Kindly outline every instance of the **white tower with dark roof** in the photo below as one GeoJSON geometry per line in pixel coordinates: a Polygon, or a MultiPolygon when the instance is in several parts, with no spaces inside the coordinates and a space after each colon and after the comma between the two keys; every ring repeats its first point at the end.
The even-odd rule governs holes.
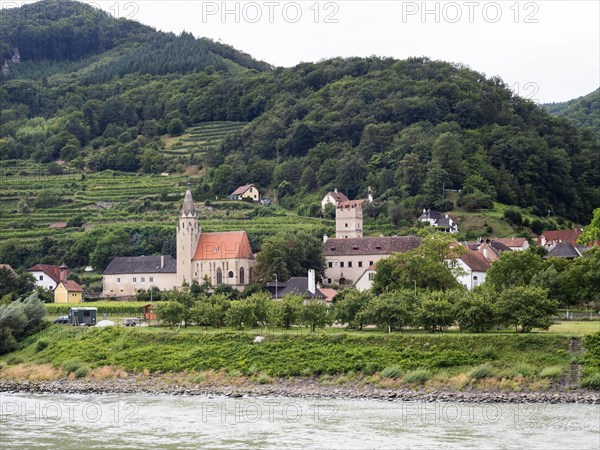
{"type": "Polygon", "coordinates": [[[176,240],[177,246],[177,286],[181,287],[185,283],[192,285],[193,275],[192,259],[195,253],[201,232],[190,188],[188,184],[177,228],[177,236],[176,240]]]}

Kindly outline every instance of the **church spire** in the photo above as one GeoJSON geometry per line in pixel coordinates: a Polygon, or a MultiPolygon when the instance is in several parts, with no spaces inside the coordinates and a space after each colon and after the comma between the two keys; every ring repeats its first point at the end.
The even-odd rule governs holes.
{"type": "Polygon", "coordinates": [[[185,195],[183,205],[181,212],[182,216],[191,216],[196,217],[196,212],[195,205],[193,200],[191,191],[189,181],[188,182],[187,189],[185,195]]]}

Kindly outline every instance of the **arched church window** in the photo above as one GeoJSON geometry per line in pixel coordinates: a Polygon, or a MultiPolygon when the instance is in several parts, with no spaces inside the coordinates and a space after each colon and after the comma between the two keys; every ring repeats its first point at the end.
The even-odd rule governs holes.
{"type": "Polygon", "coordinates": [[[241,267],[240,270],[239,283],[241,284],[245,284],[245,272],[243,267],[241,267]]]}
{"type": "Polygon", "coordinates": [[[217,285],[221,285],[223,282],[223,276],[221,268],[217,268],[216,274],[217,282],[216,280],[217,285]]]}
{"type": "Polygon", "coordinates": [[[233,277],[235,276],[233,271],[229,271],[228,274],[228,276],[231,280],[231,278],[235,278],[233,277]]]}

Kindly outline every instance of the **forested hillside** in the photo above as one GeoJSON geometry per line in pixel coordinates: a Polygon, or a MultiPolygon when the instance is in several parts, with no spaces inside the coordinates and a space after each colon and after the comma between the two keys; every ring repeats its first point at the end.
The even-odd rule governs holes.
{"type": "Polygon", "coordinates": [[[565,118],[582,128],[588,128],[594,132],[597,137],[600,137],[600,88],[595,91],[587,95],[566,102],[546,104],[542,105],[551,115],[565,118]]]}
{"type": "Polygon", "coordinates": [[[85,171],[116,170],[134,172],[186,171],[187,160],[174,161],[165,157],[164,135],[178,136],[194,125],[210,121],[248,123],[245,127],[226,136],[220,147],[209,150],[197,164],[206,176],[195,183],[197,194],[224,195],[248,181],[273,194],[285,206],[293,209],[314,201],[325,191],[337,187],[352,197],[365,196],[369,185],[378,199],[396,205],[405,217],[413,217],[423,206],[447,210],[454,206],[443,194],[444,189],[463,189],[458,202],[474,209],[489,207],[493,201],[524,207],[539,215],[559,215],[586,224],[594,207],[600,205],[600,143],[591,133],[581,131],[566,120],[553,117],[531,102],[513,95],[500,78],[489,78],[459,64],[416,58],[401,61],[376,57],[339,59],[275,69],[225,45],[184,34],[177,36],[157,32],[136,22],[111,17],[86,5],[53,0],[8,11],[0,26],[0,40],[5,69],[0,80],[0,159],[30,159],[46,163],[62,159],[70,167],[85,171]],[[50,6],[58,11],[55,20],[33,12],[50,6]]]}

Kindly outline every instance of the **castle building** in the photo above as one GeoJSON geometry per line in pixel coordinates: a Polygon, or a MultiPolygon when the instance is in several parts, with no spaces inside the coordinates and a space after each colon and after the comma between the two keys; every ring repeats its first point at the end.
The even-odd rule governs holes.
{"type": "Polygon", "coordinates": [[[322,281],[325,286],[330,285],[351,286],[358,282],[365,277],[369,278],[369,272],[374,273],[376,262],[394,253],[408,251],[419,246],[421,239],[413,236],[373,237],[363,237],[363,207],[365,200],[340,201],[336,209],[336,239],[330,239],[324,236],[323,251],[326,262],[325,276],[322,281]]]}
{"type": "Polygon", "coordinates": [[[212,286],[227,285],[240,290],[250,283],[253,274],[254,258],[247,233],[243,231],[221,232],[202,232],[191,192],[188,186],[180,214],[176,232],[177,257],[175,262],[169,255],[114,258],[103,274],[103,294],[107,296],[132,296],[139,290],[145,290],[155,287],[165,291],[191,284],[195,281],[202,284],[207,277],[212,286]]]}

